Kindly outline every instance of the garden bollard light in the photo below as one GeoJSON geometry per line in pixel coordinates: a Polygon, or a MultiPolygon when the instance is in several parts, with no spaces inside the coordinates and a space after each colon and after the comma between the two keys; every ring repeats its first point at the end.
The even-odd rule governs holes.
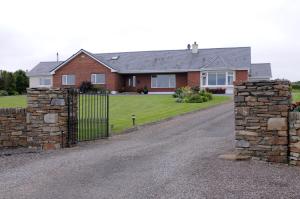
{"type": "Polygon", "coordinates": [[[136,117],[133,113],[132,116],[132,121],[134,127],[135,125],[135,121],[136,117]]]}

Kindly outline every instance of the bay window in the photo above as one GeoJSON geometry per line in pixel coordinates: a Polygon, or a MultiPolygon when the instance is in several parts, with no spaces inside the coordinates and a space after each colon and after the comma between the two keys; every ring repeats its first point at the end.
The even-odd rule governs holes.
{"type": "Polygon", "coordinates": [[[234,77],[233,72],[227,72],[227,81],[228,85],[233,85],[234,77]]]}
{"type": "Polygon", "coordinates": [[[175,88],[176,86],[176,78],[175,74],[165,74],[163,75],[152,75],[151,78],[151,87],[154,88],[175,88]]]}
{"type": "Polygon", "coordinates": [[[201,81],[203,86],[220,86],[233,85],[234,77],[234,72],[231,71],[227,72],[222,72],[219,71],[215,72],[205,72],[201,73],[201,77],[202,79],[201,81]]]}

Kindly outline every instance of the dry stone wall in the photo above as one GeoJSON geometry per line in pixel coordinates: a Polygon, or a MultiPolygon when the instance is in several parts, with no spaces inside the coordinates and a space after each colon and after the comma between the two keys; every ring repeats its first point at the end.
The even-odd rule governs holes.
{"type": "Polygon", "coordinates": [[[239,154],[252,156],[257,159],[273,162],[284,163],[288,163],[288,145],[289,141],[288,136],[289,132],[288,125],[288,121],[289,109],[291,102],[290,81],[259,81],[257,82],[241,82],[235,84],[235,94],[234,98],[235,106],[235,123],[236,145],[236,149],[239,154]]]}
{"type": "Polygon", "coordinates": [[[46,150],[51,149],[55,149],[63,147],[66,145],[66,140],[68,116],[67,95],[67,90],[63,89],[33,88],[27,90],[28,107],[24,109],[16,109],[12,108],[6,109],[0,109],[0,148],[10,148],[21,147],[41,149],[46,150]]]}
{"type": "Polygon", "coordinates": [[[0,148],[22,147],[26,147],[27,146],[27,142],[26,121],[26,109],[22,108],[1,108],[0,111],[0,148]]]}
{"type": "Polygon", "coordinates": [[[300,166],[300,112],[291,112],[289,115],[289,128],[290,126],[289,133],[289,144],[290,154],[289,158],[290,160],[290,164],[293,165],[300,166]]]}

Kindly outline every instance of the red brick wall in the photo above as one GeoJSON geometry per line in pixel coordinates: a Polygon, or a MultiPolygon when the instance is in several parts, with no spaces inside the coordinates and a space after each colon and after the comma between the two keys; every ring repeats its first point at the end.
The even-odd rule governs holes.
{"type": "MultiPolygon", "coordinates": [[[[130,77],[131,79],[133,75],[124,75],[124,81],[123,79],[125,86],[125,91],[128,91],[135,92],[137,89],[142,88],[146,85],[150,93],[151,92],[171,92],[175,90],[175,88],[151,88],[151,74],[135,74],[136,78],[136,87],[129,87],[128,84],[128,80],[130,77]]],[[[187,73],[176,73],[176,88],[187,86],[187,73]]]]}
{"type": "Polygon", "coordinates": [[[63,86],[62,83],[62,75],[75,75],[75,87],[79,87],[82,82],[85,81],[91,81],[91,74],[96,73],[104,73],[105,75],[106,80],[106,84],[102,85],[96,85],[99,86],[104,87],[110,90],[115,91],[120,89],[120,84],[122,77],[117,73],[112,73],[111,70],[90,57],[83,53],[80,53],[80,54],[68,63],[56,71],[54,75],[53,76],[53,87],[57,88],[62,87],[71,87],[69,86],[63,86]]]}
{"type": "Polygon", "coordinates": [[[237,70],[235,74],[236,75],[236,79],[235,82],[240,82],[249,80],[248,79],[248,71],[246,70],[237,70]]]}
{"type": "Polygon", "coordinates": [[[196,72],[188,72],[187,75],[187,85],[191,87],[196,86],[200,86],[200,72],[198,71],[194,71],[196,72]]]}

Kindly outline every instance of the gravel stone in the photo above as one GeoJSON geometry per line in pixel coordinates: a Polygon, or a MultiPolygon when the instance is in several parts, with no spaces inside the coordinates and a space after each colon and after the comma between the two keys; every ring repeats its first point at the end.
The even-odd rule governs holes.
{"type": "Polygon", "coordinates": [[[50,199],[55,198],[59,199],[78,198],[92,199],[107,198],[233,198],[241,199],[246,198],[300,198],[300,169],[282,164],[270,164],[258,161],[231,161],[219,159],[219,155],[232,152],[234,148],[234,133],[233,104],[226,104],[220,106],[179,117],[160,123],[147,126],[131,133],[115,136],[108,139],[85,143],[70,149],[65,149],[48,152],[12,154],[0,156],[0,194],[1,198],[31,199],[36,198],[50,199]]]}

